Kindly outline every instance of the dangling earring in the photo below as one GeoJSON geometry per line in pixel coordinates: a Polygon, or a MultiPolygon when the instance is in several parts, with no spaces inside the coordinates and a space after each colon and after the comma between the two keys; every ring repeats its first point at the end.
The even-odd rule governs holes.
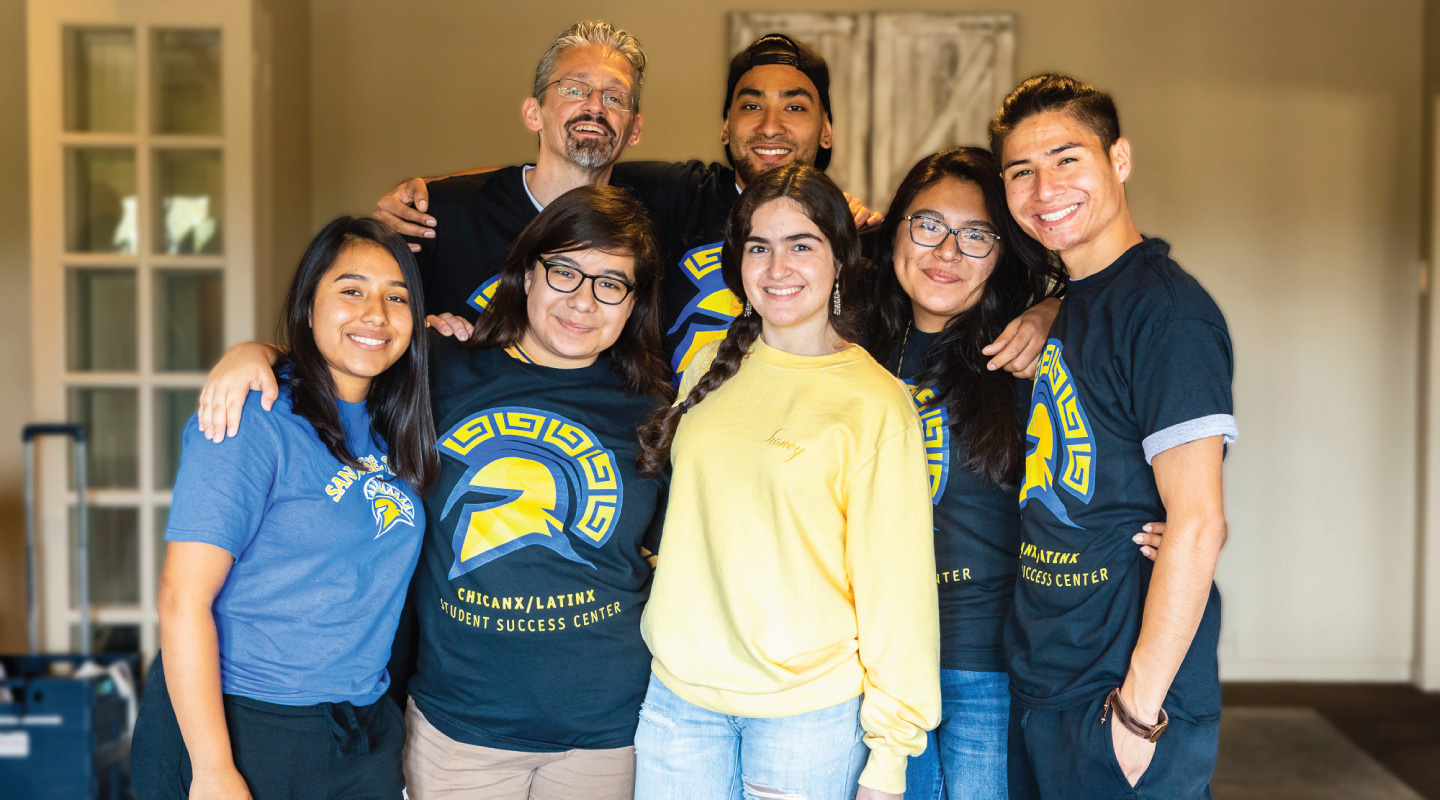
{"type": "Polygon", "coordinates": [[[747,299],[744,304],[743,316],[748,318],[752,315],[753,309],[749,300],[747,299]]]}
{"type": "Polygon", "coordinates": [[[840,289],[837,278],[832,295],[832,308],[834,316],[839,316],[841,313],[841,304],[840,289]]]}

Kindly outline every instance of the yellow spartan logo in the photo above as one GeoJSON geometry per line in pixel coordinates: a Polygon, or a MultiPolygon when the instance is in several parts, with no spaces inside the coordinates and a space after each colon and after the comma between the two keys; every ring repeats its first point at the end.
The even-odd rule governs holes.
{"type": "Polygon", "coordinates": [[[554,515],[557,493],[554,477],[548,468],[533,460],[516,457],[505,457],[492,462],[481,468],[470,480],[471,485],[479,487],[524,487],[515,498],[508,503],[471,513],[460,556],[463,561],[532,533],[550,536],[560,531],[562,524],[554,515]]]}

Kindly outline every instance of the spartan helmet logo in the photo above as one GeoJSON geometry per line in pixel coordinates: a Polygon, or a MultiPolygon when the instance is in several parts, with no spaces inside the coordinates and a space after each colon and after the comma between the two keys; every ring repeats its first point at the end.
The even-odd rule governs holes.
{"type": "Polygon", "coordinates": [[[623,488],[613,452],[606,448],[591,430],[563,417],[531,408],[503,407],[471,415],[454,426],[436,445],[441,454],[464,463],[468,469],[446,498],[440,515],[451,534],[454,559],[448,578],[454,579],[492,561],[531,546],[549,549],[560,557],[593,568],[594,564],[577,550],[576,543],[597,549],[605,546],[620,516],[623,488]]]}
{"type": "Polygon", "coordinates": [[[926,407],[936,396],[933,389],[918,387],[913,379],[901,379],[912,393],[912,399],[920,416],[926,451],[926,459],[933,504],[938,504],[948,484],[950,461],[950,430],[947,408],[942,405],[931,408],[926,407]]]}
{"type": "Polygon", "coordinates": [[[671,360],[671,367],[678,374],[684,371],[696,352],[711,342],[724,338],[729,326],[742,310],[741,303],[726,286],[721,271],[721,242],[691,249],[681,261],[682,271],[695,287],[696,293],[667,332],[668,337],[681,337],[671,360]]]}
{"type": "Polygon", "coordinates": [[[371,502],[372,515],[376,523],[378,531],[374,538],[379,538],[399,524],[414,526],[414,504],[404,492],[396,486],[394,481],[387,481],[378,475],[369,478],[364,485],[364,497],[371,502]]]}
{"type": "Polygon", "coordinates": [[[1071,520],[1057,490],[1061,489],[1087,506],[1093,497],[1095,487],[1094,460],[1097,456],[1095,438],[1067,365],[1063,358],[1063,345],[1059,340],[1049,339],[1037,370],[1031,404],[1031,413],[1026,432],[1028,448],[1025,460],[1025,479],[1020,491],[1020,504],[1022,508],[1031,500],[1036,500],[1053,514],[1062,524],[1079,529],[1079,525],[1071,520]]]}

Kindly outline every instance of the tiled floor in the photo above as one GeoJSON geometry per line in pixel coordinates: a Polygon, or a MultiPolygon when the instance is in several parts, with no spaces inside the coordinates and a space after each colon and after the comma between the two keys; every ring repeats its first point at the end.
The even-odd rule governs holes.
{"type": "MultiPolygon", "coordinates": [[[[1343,749],[1314,725],[1303,725],[1303,717],[1260,713],[1259,709],[1310,709],[1379,765],[1427,800],[1440,800],[1440,694],[1425,694],[1409,686],[1333,684],[1226,684],[1223,697],[1227,712],[1222,735],[1222,760],[1229,759],[1217,769],[1215,792],[1217,800],[1257,797],[1328,797],[1332,795],[1227,794],[1241,790],[1247,774],[1252,781],[1268,780],[1263,762],[1250,762],[1248,753],[1270,749],[1272,762],[1289,763],[1303,775],[1308,763],[1324,770],[1324,759],[1343,758],[1343,749]],[[1237,729],[1231,723],[1243,723],[1237,729]]],[[[1376,798],[1405,795],[1351,795],[1352,798],[1376,798]]],[[[1353,776],[1366,769],[1350,760],[1353,776]]]]}

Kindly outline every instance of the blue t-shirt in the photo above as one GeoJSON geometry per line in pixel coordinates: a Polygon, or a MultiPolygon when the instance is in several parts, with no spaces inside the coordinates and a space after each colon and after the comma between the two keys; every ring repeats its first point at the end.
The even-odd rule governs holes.
{"type": "Polygon", "coordinates": [[[183,448],[165,540],[208,543],[228,551],[236,560],[213,606],[219,638],[222,692],[279,704],[298,705],[346,701],[359,706],[373,703],[389,686],[386,664],[403,602],[423,538],[424,512],[418,492],[390,472],[384,444],[372,433],[365,403],[338,402],[348,448],[365,468],[358,472],[333,458],[308,421],[293,412],[287,387],[268,413],[260,407],[258,391],[247,397],[239,434],[218,445],[203,438],[193,415],[183,434],[183,448]]]}
{"type": "MultiPolygon", "coordinates": [[[[1182,444],[1217,435],[1230,442],[1238,435],[1231,410],[1232,347],[1223,315],[1207,293],[1169,257],[1167,243],[1146,238],[1101,272],[1070,284],[1037,371],[1027,432],[1026,476],[1019,497],[1023,515],[1019,579],[1006,639],[1012,694],[1029,708],[1065,707],[1122,684],[1136,644],[1153,567],[1130,539],[1147,522],[1166,518],[1150,462],[1155,455],[1182,444]]],[[[1217,653],[1221,600],[1212,582],[1203,617],[1162,707],[1172,716],[1194,720],[1214,719],[1220,711],[1217,653]]]]}

